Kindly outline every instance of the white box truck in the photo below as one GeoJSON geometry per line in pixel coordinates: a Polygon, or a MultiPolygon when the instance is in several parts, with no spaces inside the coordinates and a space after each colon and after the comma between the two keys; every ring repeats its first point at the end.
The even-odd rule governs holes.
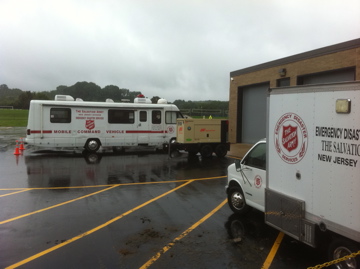
{"type": "MultiPolygon", "coordinates": [[[[268,103],[267,138],[259,142],[250,149],[243,159],[229,166],[227,190],[229,205],[234,212],[245,213],[251,206],[265,213],[265,222],[271,226],[300,241],[314,247],[325,244],[328,248],[329,259],[334,260],[360,250],[360,81],[355,82],[276,88],[269,91],[268,103]]],[[[341,263],[337,263],[338,268],[360,268],[360,254],[341,263]]]]}
{"type": "Polygon", "coordinates": [[[48,148],[74,148],[85,149],[90,152],[95,152],[99,150],[100,146],[113,148],[114,150],[140,146],[153,147],[159,149],[167,148],[171,139],[176,139],[176,118],[183,118],[177,106],[167,103],[165,99],[159,99],[158,104],[152,104],[150,100],[141,95],[134,99],[134,103],[116,103],[109,99],[105,102],[88,102],[79,100],[67,95],[57,95],[54,100],[31,100],[30,105],[27,129],[26,143],[37,147],[48,148]]]}

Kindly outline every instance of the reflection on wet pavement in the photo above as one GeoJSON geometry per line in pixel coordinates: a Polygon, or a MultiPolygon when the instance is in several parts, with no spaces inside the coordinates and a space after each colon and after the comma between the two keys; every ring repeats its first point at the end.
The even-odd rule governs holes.
{"type": "Polygon", "coordinates": [[[129,153],[120,155],[114,154],[76,154],[72,153],[68,154],[55,152],[51,153],[42,151],[29,153],[25,157],[25,163],[27,168],[28,182],[28,187],[60,187],[77,186],[100,185],[163,181],[180,180],[188,179],[196,177],[213,177],[226,175],[226,169],[230,161],[226,158],[220,159],[216,157],[202,160],[200,156],[196,156],[188,159],[186,154],[182,154],[175,158],[170,158],[165,154],[148,153],[136,154],[129,153]]]}

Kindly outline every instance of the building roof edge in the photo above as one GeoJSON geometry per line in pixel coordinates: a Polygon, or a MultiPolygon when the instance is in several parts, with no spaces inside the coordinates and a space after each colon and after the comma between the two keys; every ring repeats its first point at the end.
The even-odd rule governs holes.
{"type": "Polygon", "coordinates": [[[360,38],[340,43],[309,51],[282,58],[272,61],[261,64],[238,70],[230,72],[230,77],[232,77],[248,73],[265,69],[273,67],[303,60],[317,57],[338,52],[355,48],[360,46],[360,38]]]}

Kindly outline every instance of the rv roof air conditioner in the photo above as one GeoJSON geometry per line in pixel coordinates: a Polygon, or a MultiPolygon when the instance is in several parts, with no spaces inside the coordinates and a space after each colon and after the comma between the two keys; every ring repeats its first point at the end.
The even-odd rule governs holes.
{"type": "Polygon", "coordinates": [[[83,102],[83,99],[79,98],[76,98],[76,101],[81,102],[83,102]]]}
{"type": "Polygon", "coordinates": [[[113,99],[107,98],[106,101],[108,103],[114,103],[113,99]]]}
{"type": "Polygon", "coordinates": [[[159,99],[157,103],[160,104],[167,104],[168,103],[166,99],[160,98],[162,99],[159,99]]]}
{"type": "Polygon", "coordinates": [[[55,95],[55,101],[74,101],[74,98],[72,96],[68,95],[55,95]]]}

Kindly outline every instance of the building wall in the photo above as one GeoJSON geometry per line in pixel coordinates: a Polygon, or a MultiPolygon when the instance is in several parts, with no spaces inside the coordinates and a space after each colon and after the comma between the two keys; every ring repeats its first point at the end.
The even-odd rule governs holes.
{"type": "MultiPolygon", "coordinates": [[[[323,49],[316,51],[312,51],[322,55],[311,57],[305,57],[316,53],[304,53],[303,57],[299,57],[293,56],[257,66],[236,71],[230,73],[229,109],[229,141],[232,143],[237,143],[236,138],[237,125],[239,121],[238,118],[238,93],[241,87],[266,82],[270,82],[270,87],[276,87],[278,79],[290,77],[290,86],[296,86],[298,77],[300,76],[322,72],[347,68],[351,67],[355,68],[355,80],[360,80],[360,39],[356,39],[355,46],[353,41],[352,48],[330,53],[323,49]],[[286,68],[286,74],[283,78],[279,74],[279,69],[283,68],[286,68]]],[[[244,145],[247,149],[250,145],[244,145]]],[[[334,51],[333,46],[330,48],[334,51]]]]}

